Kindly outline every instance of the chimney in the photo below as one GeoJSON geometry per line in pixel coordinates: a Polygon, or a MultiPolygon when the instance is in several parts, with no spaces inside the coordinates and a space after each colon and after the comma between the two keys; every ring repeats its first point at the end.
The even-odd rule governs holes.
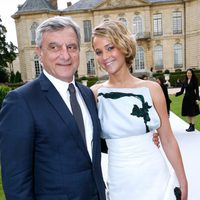
{"type": "Polygon", "coordinates": [[[57,2],[57,0],[48,0],[51,5],[54,9],[58,9],[57,2]]]}
{"type": "Polygon", "coordinates": [[[71,2],[67,2],[67,7],[69,7],[73,4],[71,2]]]}

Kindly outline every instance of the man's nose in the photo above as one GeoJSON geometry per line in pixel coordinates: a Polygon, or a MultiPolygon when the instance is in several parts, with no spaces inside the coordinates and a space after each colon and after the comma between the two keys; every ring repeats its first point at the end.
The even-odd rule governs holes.
{"type": "Polygon", "coordinates": [[[66,58],[69,58],[70,56],[70,54],[68,50],[67,45],[63,44],[61,50],[60,51],[60,55],[66,58]]]}

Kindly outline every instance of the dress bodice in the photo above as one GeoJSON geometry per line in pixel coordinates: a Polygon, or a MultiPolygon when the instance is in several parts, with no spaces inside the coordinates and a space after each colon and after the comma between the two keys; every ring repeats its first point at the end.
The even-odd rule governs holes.
{"type": "Polygon", "coordinates": [[[116,138],[123,138],[147,133],[156,129],[160,126],[160,120],[152,102],[152,100],[149,89],[147,87],[137,88],[112,88],[102,87],[98,89],[97,103],[98,109],[98,113],[102,128],[102,137],[107,139],[116,138]]]}

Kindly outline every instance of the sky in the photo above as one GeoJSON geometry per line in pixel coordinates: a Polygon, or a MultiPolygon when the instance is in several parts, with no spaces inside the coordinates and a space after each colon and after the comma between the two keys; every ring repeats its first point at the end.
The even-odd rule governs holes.
{"type": "MultiPolygon", "coordinates": [[[[13,44],[17,46],[17,43],[16,32],[14,19],[10,16],[16,13],[15,12],[18,10],[18,5],[22,4],[27,0],[5,0],[4,3],[1,3],[0,10],[0,15],[2,20],[2,24],[6,27],[7,30],[6,37],[7,42],[13,42],[13,44]]],[[[58,7],[59,9],[63,9],[67,7],[67,2],[71,0],[69,0],[58,0],[58,7]]],[[[72,0],[71,1],[72,3],[72,4],[78,1],[79,0],[72,0]]]]}

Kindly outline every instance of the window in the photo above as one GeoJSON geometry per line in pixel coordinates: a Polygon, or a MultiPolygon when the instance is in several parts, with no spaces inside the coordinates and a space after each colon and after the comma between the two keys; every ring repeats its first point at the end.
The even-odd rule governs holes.
{"type": "Polygon", "coordinates": [[[134,16],[133,23],[133,34],[136,35],[138,33],[142,33],[143,32],[142,27],[142,20],[140,16],[136,16],[135,18],[134,16]]]}
{"type": "Polygon", "coordinates": [[[35,44],[36,34],[36,29],[38,26],[38,25],[35,21],[32,25],[30,31],[31,29],[31,44],[34,45],[35,44]]]}
{"type": "Polygon", "coordinates": [[[137,47],[136,55],[135,60],[135,69],[136,71],[140,71],[145,69],[144,64],[144,49],[141,47],[137,47]]]}
{"type": "Polygon", "coordinates": [[[41,74],[42,70],[42,65],[40,63],[38,56],[35,56],[34,59],[35,72],[35,76],[37,77],[41,74]]]}
{"type": "Polygon", "coordinates": [[[156,70],[164,68],[163,67],[163,54],[162,45],[156,45],[154,49],[154,60],[155,68],[156,70]]]}
{"type": "Polygon", "coordinates": [[[127,20],[123,17],[119,17],[118,20],[124,23],[125,26],[127,26],[127,20]]]}
{"type": "Polygon", "coordinates": [[[91,21],[89,20],[85,20],[84,22],[83,20],[84,28],[84,42],[90,42],[91,40],[92,29],[91,25],[91,21]]]}
{"type": "Polygon", "coordinates": [[[182,50],[182,44],[175,44],[174,47],[174,66],[175,68],[179,68],[183,66],[182,50]]]}
{"type": "Polygon", "coordinates": [[[95,75],[95,71],[94,58],[94,53],[91,51],[87,51],[89,52],[86,52],[87,68],[87,74],[90,75],[95,75]]]}
{"type": "Polygon", "coordinates": [[[173,34],[181,34],[182,32],[182,13],[178,11],[174,12],[173,13],[173,34]]]}
{"type": "Polygon", "coordinates": [[[153,17],[153,26],[154,34],[155,36],[162,35],[163,34],[162,29],[162,14],[154,14],[153,17]]]}

